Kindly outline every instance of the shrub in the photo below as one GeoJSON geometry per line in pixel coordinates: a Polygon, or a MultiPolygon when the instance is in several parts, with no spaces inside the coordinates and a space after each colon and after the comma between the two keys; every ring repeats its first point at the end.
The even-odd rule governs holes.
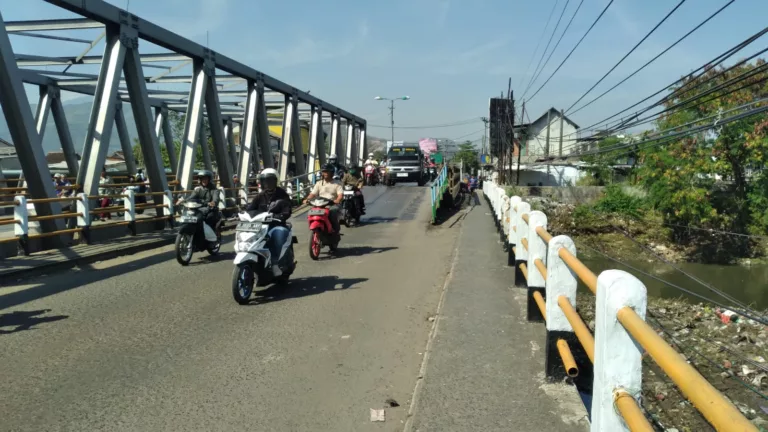
{"type": "Polygon", "coordinates": [[[613,185],[606,186],[604,195],[595,203],[594,208],[597,212],[618,214],[632,217],[638,219],[642,217],[646,209],[646,204],[643,198],[632,196],[624,192],[619,185],[613,185]]]}

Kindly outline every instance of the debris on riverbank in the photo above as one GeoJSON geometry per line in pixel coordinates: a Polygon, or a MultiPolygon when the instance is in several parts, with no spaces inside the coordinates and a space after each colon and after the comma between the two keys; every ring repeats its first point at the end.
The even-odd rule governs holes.
{"type": "MultiPolygon", "coordinates": [[[[762,431],[768,431],[768,335],[768,327],[745,317],[701,303],[694,304],[681,299],[649,298],[647,321],[654,329],[717,389],[733,402],[736,407],[762,431]]],[[[712,430],[706,421],[646,352],[643,358],[642,406],[650,417],[662,431],[676,429],[681,432],[694,432],[712,430]]],[[[594,332],[594,317],[595,297],[590,293],[580,292],[577,297],[577,309],[590,329],[594,332]]]]}

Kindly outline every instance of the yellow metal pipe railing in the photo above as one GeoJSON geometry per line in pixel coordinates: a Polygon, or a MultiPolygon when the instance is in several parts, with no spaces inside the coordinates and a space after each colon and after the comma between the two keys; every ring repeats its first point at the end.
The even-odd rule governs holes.
{"type": "Polygon", "coordinates": [[[614,393],[614,404],[624,420],[631,432],[654,432],[653,428],[644,415],[635,399],[624,389],[617,389],[614,393]]]}
{"type": "Polygon", "coordinates": [[[759,431],[756,427],[744,417],[738,409],[730,402],[689,364],[630,307],[623,307],[617,313],[617,319],[632,337],[643,347],[659,366],[671,379],[716,430],[734,432],[759,431]]]}
{"type": "Polygon", "coordinates": [[[594,346],[595,344],[594,337],[591,333],[581,317],[572,305],[567,297],[561,295],[557,300],[559,306],[563,312],[573,329],[575,334],[582,345],[591,362],[594,363],[594,346]]]}

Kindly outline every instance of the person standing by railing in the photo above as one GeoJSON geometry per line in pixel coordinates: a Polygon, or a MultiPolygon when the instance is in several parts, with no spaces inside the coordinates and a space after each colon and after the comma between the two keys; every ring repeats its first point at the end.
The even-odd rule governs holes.
{"type": "MultiPolygon", "coordinates": [[[[114,183],[111,177],[110,178],[107,174],[106,168],[102,168],[101,175],[99,182],[99,186],[98,193],[103,196],[110,195],[114,194],[114,187],[108,186],[114,183]]],[[[108,197],[104,197],[99,200],[101,208],[109,207],[112,200],[108,197]]],[[[99,214],[99,219],[111,219],[111,214],[107,212],[99,214]]]]}

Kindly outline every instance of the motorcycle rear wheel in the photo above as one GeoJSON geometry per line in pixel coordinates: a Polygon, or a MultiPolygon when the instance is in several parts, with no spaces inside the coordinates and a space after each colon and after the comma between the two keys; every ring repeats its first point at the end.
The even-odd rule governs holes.
{"type": "Polygon", "coordinates": [[[234,268],[232,278],[232,287],[233,297],[238,304],[245,305],[249,303],[254,287],[258,281],[258,275],[249,264],[243,264],[234,268]]]}
{"type": "Polygon", "coordinates": [[[175,244],[176,256],[177,262],[183,266],[187,266],[191,261],[194,249],[194,245],[192,243],[192,235],[189,234],[179,233],[176,238],[175,244]],[[186,247],[186,251],[182,253],[182,248],[186,247]]]}

